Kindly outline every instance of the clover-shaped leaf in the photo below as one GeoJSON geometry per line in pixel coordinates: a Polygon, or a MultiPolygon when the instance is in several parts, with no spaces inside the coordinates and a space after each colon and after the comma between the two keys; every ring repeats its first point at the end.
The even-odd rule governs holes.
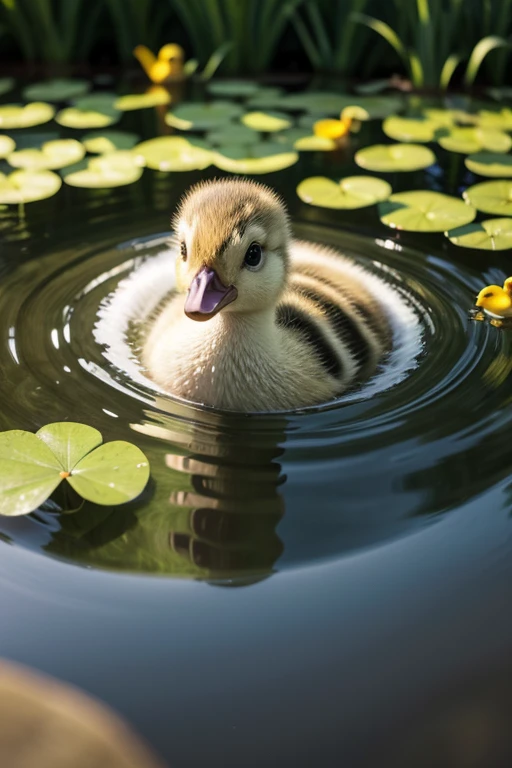
{"type": "Polygon", "coordinates": [[[149,478],[149,465],[146,457],[136,446],[124,441],[116,441],[102,445],[102,435],[92,427],[72,422],[63,422],[46,425],[36,435],[18,429],[0,433],[0,515],[17,516],[27,514],[36,509],[47,499],[64,479],[86,500],[102,505],[118,505],[134,499],[142,492],[149,478]]]}

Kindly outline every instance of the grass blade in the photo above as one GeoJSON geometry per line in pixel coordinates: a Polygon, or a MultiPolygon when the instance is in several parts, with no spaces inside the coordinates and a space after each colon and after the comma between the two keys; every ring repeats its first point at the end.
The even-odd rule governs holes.
{"type": "Polygon", "coordinates": [[[442,90],[446,90],[453,75],[455,71],[461,60],[461,57],[456,54],[451,54],[446,60],[441,71],[439,85],[442,90]]]}
{"type": "Polygon", "coordinates": [[[474,47],[469,60],[464,78],[464,83],[467,88],[473,85],[479,69],[484,59],[491,50],[501,47],[509,47],[509,43],[504,39],[498,36],[491,35],[481,39],[474,47]]]}
{"type": "Polygon", "coordinates": [[[390,44],[406,64],[409,64],[407,52],[402,42],[398,36],[390,26],[384,22],[380,20],[362,13],[356,13],[351,13],[350,18],[357,22],[361,23],[365,25],[376,32],[390,44]]]}

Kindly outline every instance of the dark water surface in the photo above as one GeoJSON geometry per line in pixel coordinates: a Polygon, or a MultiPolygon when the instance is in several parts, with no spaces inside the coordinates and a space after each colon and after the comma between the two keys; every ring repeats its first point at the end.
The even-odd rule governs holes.
{"type": "MultiPolygon", "coordinates": [[[[98,340],[97,328],[121,282],[165,251],[171,212],[183,190],[199,178],[216,174],[162,174],[147,170],[138,184],[109,192],[63,188],[54,199],[29,205],[22,220],[15,209],[0,213],[0,429],[35,429],[50,421],[76,420],[98,427],[106,439],[129,439],[147,452],[153,477],[142,498],[119,509],[86,505],[71,515],[74,499],[61,493],[27,519],[0,519],[0,655],[27,663],[80,686],[121,711],[173,766],[227,768],[261,766],[499,766],[512,764],[512,611],[512,487],[510,483],[511,395],[511,336],[467,317],[475,295],[485,283],[500,283],[510,271],[510,256],[457,249],[440,236],[405,236],[381,226],[375,209],[344,213],[308,208],[295,197],[295,185],[307,175],[353,175],[352,151],[380,133],[378,127],[366,127],[346,153],[303,155],[297,167],[260,179],[279,189],[289,204],[297,236],[345,249],[396,287],[410,311],[406,353],[359,392],[330,407],[295,414],[227,415],[167,399],[128,373],[134,367],[123,347],[107,350],[98,340]]],[[[475,179],[461,174],[461,159],[438,150],[440,164],[424,172],[388,176],[395,190],[428,187],[455,193],[475,179]]],[[[125,128],[147,129],[154,117],[148,113],[125,116],[125,128]]]]}

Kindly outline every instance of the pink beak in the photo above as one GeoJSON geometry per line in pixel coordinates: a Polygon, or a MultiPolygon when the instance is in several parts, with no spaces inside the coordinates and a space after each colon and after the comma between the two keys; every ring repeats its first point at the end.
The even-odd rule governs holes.
{"type": "Polygon", "coordinates": [[[237,291],[236,287],[232,285],[227,287],[223,285],[215,271],[207,267],[203,267],[196,275],[190,287],[184,308],[185,314],[193,320],[202,321],[208,320],[218,313],[225,306],[234,301],[237,297],[237,291]]]}

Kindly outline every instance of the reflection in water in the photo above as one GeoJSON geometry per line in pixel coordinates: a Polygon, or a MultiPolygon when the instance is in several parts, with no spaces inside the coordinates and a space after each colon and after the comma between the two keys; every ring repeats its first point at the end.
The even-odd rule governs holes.
{"type": "MultiPolygon", "coordinates": [[[[187,432],[177,432],[170,418],[152,414],[152,419],[131,427],[152,440],[152,481],[145,495],[151,495],[151,506],[146,505],[144,495],[139,504],[127,504],[123,510],[99,507],[85,502],[73,515],[65,514],[77,501],[72,499],[52,499],[53,511],[59,511],[58,526],[45,548],[54,555],[81,560],[103,567],[200,578],[235,584],[250,583],[270,575],[284,548],[275,529],[285,510],[278,488],[285,479],[281,474],[281,465],[273,460],[282,452],[274,443],[270,448],[267,441],[254,445],[249,458],[242,448],[235,432],[198,430],[196,437],[192,424],[187,432]]],[[[46,506],[40,521],[51,526],[51,507],[46,506]]]]}

